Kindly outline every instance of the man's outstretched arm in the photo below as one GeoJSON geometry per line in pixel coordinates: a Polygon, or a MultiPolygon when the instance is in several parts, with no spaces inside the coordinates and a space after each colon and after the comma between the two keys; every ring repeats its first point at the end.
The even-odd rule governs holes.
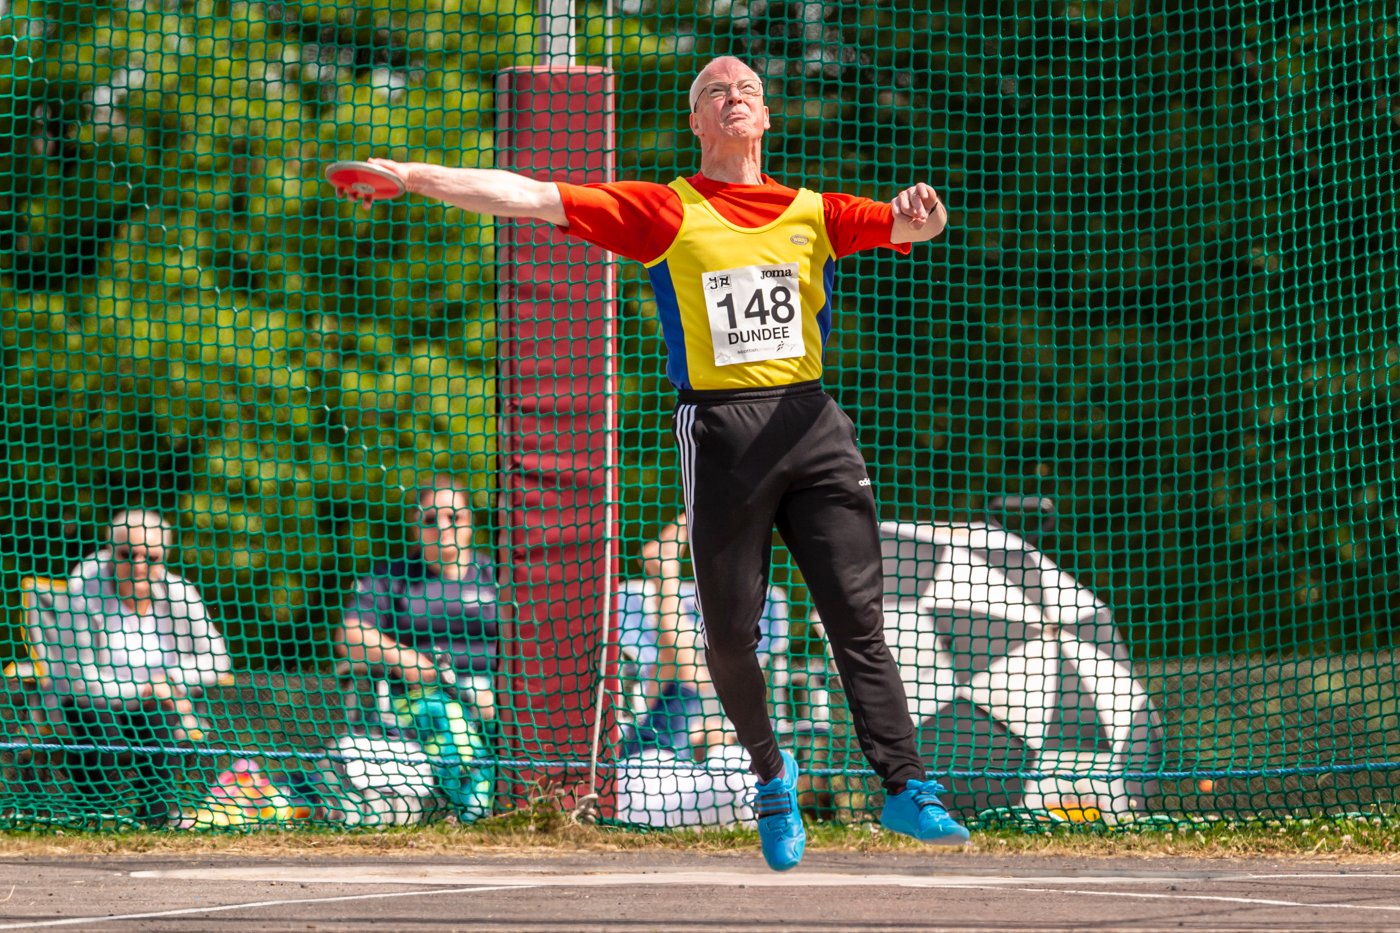
{"type": "Polygon", "coordinates": [[[370,158],[370,164],[395,173],[403,180],[407,190],[477,214],[501,217],[538,219],[561,227],[569,226],[558,187],[553,182],[541,182],[513,172],[492,169],[452,168],[425,163],[401,163],[379,158],[370,158]]]}
{"type": "Polygon", "coordinates": [[[918,183],[899,193],[891,202],[893,218],[890,242],[896,244],[922,242],[932,239],[942,233],[949,221],[945,207],[932,187],[924,183],[918,183]]]}

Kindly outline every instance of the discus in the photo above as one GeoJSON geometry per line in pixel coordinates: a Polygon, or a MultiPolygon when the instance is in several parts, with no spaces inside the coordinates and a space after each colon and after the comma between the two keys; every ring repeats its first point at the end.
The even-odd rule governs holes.
{"type": "Polygon", "coordinates": [[[325,172],[325,178],[336,188],[336,192],[367,203],[396,198],[404,194],[406,189],[401,179],[394,173],[362,161],[341,161],[330,165],[325,172]]]}

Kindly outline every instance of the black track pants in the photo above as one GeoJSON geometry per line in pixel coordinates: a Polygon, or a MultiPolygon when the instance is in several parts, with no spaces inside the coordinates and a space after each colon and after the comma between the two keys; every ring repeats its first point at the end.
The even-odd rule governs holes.
{"type": "Polygon", "coordinates": [[[882,570],[875,502],[851,421],[817,385],[808,383],[777,396],[715,399],[683,396],[674,414],[674,430],[679,450],[697,594],[706,637],[706,658],[716,692],[760,780],[770,780],[782,771],[779,749],[766,706],[766,684],[756,656],[760,617],[769,580],[772,534],[775,525],[799,566],[829,638],[862,750],[887,789],[924,776],[903,685],[883,635],[882,570]]]}

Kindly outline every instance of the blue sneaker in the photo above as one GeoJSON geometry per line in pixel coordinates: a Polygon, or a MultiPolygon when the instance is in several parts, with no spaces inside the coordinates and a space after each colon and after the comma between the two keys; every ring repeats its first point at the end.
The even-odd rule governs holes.
{"type": "Polygon", "coordinates": [[[753,807],[757,820],[763,855],[769,867],[776,871],[786,871],[798,865],[804,853],[806,837],[797,801],[796,786],[799,770],[794,758],[787,752],[782,752],[783,773],[770,781],[758,784],[753,800],[753,807]]]}
{"type": "Polygon", "coordinates": [[[948,814],[937,795],[944,792],[944,788],[934,781],[910,780],[903,792],[897,795],[888,795],[881,816],[881,825],[887,829],[931,844],[954,846],[968,842],[969,832],[948,814]]]}

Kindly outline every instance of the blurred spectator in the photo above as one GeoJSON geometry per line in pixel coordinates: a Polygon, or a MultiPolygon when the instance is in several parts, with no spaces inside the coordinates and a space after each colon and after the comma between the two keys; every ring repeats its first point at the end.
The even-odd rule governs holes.
{"type": "Polygon", "coordinates": [[[676,682],[693,685],[709,678],[700,654],[702,642],[697,626],[683,614],[681,597],[682,566],[688,546],[685,514],[681,513],[660,530],[656,538],[644,545],[641,559],[643,572],[657,598],[657,657],[655,677],[647,681],[644,688],[649,696],[654,696],[660,685],[676,682]]]}
{"type": "MultiPolygon", "coordinates": [[[[638,680],[647,708],[624,730],[619,751],[619,804],[624,821],[653,826],[728,825],[753,820],[746,796],[752,790],[753,778],[748,773],[748,754],[739,744],[733,724],[719,707],[703,656],[704,635],[692,598],[683,595],[683,570],[688,547],[686,515],[681,512],[642,547],[641,564],[645,579],[645,613],[655,619],[655,652],[643,652],[649,662],[638,680]]],[[[803,773],[798,782],[799,801],[813,807],[826,790],[827,779],[803,773]]]]}
{"type": "Polygon", "coordinates": [[[385,735],[353,730],[340,739],[340,756],[376,758],[431,754],[430,772],[403,779],[359,768],[346,776],[354,791],[331,810],[343,821],[417,822],[438,801],[445,801],[459,820],[467,823],[490,813],[495,776],[494,756],[485,723],[495,717],[493,674],[497,657],[497,590],[492,562],[473,548],[473,519],[468,490],[449,476],[440,476],[418,493],[406,560],[383,564],[358,581],[334,637],[337,656],[355,667],[367,666],[389,678],[380,685],[389,694],[379,699],[379,721],[391,731],[385,735]]]}
{"type": "Polygon", "coordinates": [[[719,709],[701,652],[704,642],[697,617],[684,609],[681,591],[683,565],[687,548],[686,516],[682,513],[666,525],[642,548],[641,563],[646,578],[647,612],[655,617],[656,659],[641,676],[641,690],[647,709],[624,732],[619,754],[617,781],[618,818],[628,823],[658,827],[751,824],[753,815],[747,800],[753,785],[746,751],[738,745],[732,725],[719,709]]]}
{"type": "Polygon", "coordinates": [[[703,719],[722,720],[701,652],[704,644],[697,619],[683,610],[681,590],[683,564],[687,548],[686,515],[682,512],[660,530],[656,538],[644,545],[641,558],[650,610],[655,611],[656,662],[641,676],[640,685],[645,711],[624,735],[620,754],[625,758],[647,747],[669,748],[687,754],[697,753],[703,758],[703,747],[697,750],[692,741],[692,734],[709,734],[713,729],[700,730],[703,719]]]}
{"type": "MultiPolygon", "coordinates": [[[[72,736],[79,745],[128,747],[136,818],[150,826],[164,825],[169,818],[173,792],[174,761],[170,754],[149,749],[204,738],[191,701],[232,669],[224,639],[210,621],[199,592],[165,564],[172,537],[170,526],[155,511],[122,511],[110,522],[105,545],[73,570],[68,583],[68,610],[57,614],[51,672],[72,736]]],[[[76,790],[90,801],[115,808],[119,805],[123,753],[94,749],[78,751],[68,766],[76,790]]]]}
{"type": "Polygon", "coordinates": [[[334,635],[337,656],[354,664],[378,667],[396,681],[398,692],[413,686],[456,686],[486,720],[494,717],[491,679],[497,656],[497,590],[492,562],[473,548],[473,518],[468,491],[449,476],[439,476],[419,492],[409,532],[409,553],[406,559],[379,565],[359,581],[343,613],[341,625],[334,635]]]}

